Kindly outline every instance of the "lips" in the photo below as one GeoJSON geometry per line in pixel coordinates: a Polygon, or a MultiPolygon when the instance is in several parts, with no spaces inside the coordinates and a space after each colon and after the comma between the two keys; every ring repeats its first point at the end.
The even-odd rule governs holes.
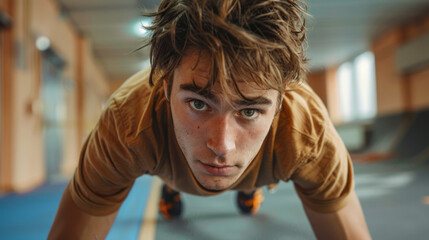
{"type": "Polygon", "coordinates": [[[207,164],[200,161],[198,161],[199,163],[207,174],[219,176],[225,176],[230,175],[233,171],[235,167],[236,166],[230,165],[223,165],[207,164]]]}

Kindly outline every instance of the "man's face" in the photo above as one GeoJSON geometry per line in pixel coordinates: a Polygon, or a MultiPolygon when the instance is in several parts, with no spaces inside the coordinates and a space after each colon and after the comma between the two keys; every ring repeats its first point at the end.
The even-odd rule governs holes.
{"type": "MultiPolygon", "coordinates": [[[[252,161],[258,152],[270,128],[278,106],[278,92],[274,90],[262,90],[245,83],[239,85],[241,92],[253,101],[245,101],[238,97],[229,102],[216,84],[209,93],[197,92],[208,83],[209,62],[205,56],[201,55],[198,62],[198,52],[188,52],[187,56],[183,57],[180,65],[175,69],[173,82],[169,98],[176,137],[179,145],[197,181],[205,188],[211,190],[223,190],[235,183],[252,161]]],[[[168,83],[164,82],[165,90],[168,83]]]]}

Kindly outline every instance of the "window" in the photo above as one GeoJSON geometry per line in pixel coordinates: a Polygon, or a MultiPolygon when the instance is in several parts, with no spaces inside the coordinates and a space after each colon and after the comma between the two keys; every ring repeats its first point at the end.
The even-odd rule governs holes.
{"type": "Polygon", "coordinates": [[[375,117],[377,111],[376,94],[375,69],[374,55],[370,52],[365,52],[352,60],[341,65],[337,71],[337,78],[339,102],[340,113],[341,121],[346,122],[368,119],[375,117]]]}

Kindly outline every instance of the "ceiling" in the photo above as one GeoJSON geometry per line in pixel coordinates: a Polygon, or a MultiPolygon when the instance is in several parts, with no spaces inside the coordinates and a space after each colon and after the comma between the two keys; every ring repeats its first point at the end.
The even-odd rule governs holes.
{"type": "MultiPolygon", "coordinates": [[[[310,68],[314,70],[321,69],[347,60],[368,49],[371,41],[380,34],[398,25],[405,24],[418,18],[429,15],[429,0],[308,0],[308,12],[313,16],[308,19],[308,37],[309,47],[306,55],[310,58],[310,68]]],[[[65,14],[80,33],[89,38],[92,44],[94,53],[109,80],[122,80],[148,65],[148,49],[132,52],[143,44],[145,38],[137,35],[134,30],[135,24],[141,22],[144,9],[151,10],[156,10],[160,0],[57,0],[65,14]]]]}

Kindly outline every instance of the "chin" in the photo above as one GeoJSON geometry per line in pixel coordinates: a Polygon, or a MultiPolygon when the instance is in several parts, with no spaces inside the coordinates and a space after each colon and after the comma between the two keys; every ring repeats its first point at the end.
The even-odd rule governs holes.
{"type": "Polygon", "coordinates": [[[227,180],[225,182],[225,179],[201,179],[201,180],[197,178],[197,180],[201,186],[203,186],[205,189],[215,191],[221,191],[226,189],[230,187],[234,182],[231,182],[227,180]]]}
{"type": "Polygon", "coordinates": [[[223,186],[214,184],[206,185],[201,184],[206,190],[215,191],[222,191],[228,188],[228,187],[223,186]]]}

